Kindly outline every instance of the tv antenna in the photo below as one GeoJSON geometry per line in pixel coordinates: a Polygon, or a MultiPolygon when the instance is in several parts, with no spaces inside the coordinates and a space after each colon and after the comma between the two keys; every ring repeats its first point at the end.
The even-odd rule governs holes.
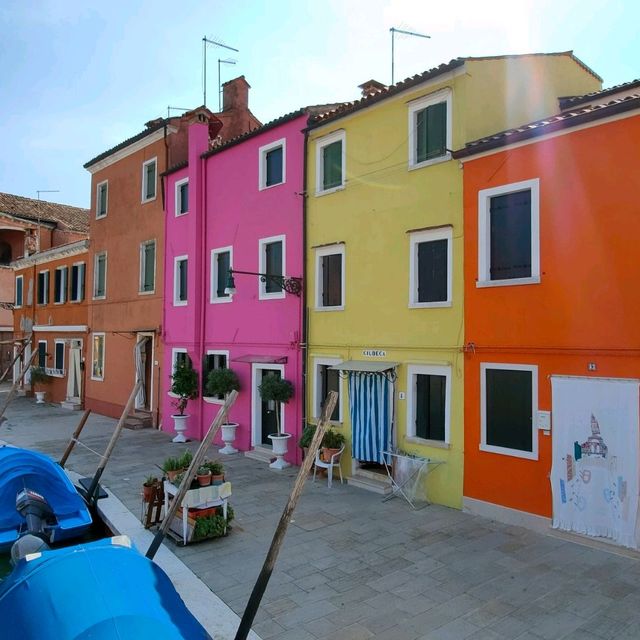
{"type": "Polygon", "coordinates": [[[224,64],[235,65],[237,61],[231,58],[226,59],[222,59],[218,58],[218,92],[219,112],[222,111],[221,97],[222,93],[221,78],[221,65],[224,64]]]}
{"type": "Polygon", "coordinates": [[[47,189],[49,190],[36,190],[38,203],[37,208],[37,225],[38,223],[36,242],[36,253],[40,251],[40,236],[41,232],[40,227],[40,204],[39,204],[41,200],[40,195],[42,193],[59,193],[61,190],[53,190],[47,189]]]}
{"type": "Polygon", "coordinates": [[[394,45],[395,33],[403,34],[404,35],[423,38],[430,39],[430,36],[428,35],[418,33],[395,28],[391,26],[390,30],[391,34],[391,85],[395,84],[394,83],[394,58],[395,54],[394,49],[394,45]]]}
{"type": "Polygon", "coordinates": [[[167,106],[167,118],[171,118],[171,111],[180,111],[185,112],[190,111],[190,108],[185,108],[177,107],[167,106]]]}
{"type": "Polygon", "coordinates": [[[236,52],[240,51],[217,40],[210,39],[205,36],[202,38],[203,46],[203,103],[206,108],[206,93],[207,71],[207,45],[210,45],[219,47],[236,52]]]}

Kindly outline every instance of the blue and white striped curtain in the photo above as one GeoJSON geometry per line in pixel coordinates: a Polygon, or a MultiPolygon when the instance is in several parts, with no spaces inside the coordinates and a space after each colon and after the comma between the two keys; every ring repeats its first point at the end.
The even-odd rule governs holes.
{"type": "Polygon", "coordinates": [[[382,374],[374,375],[357,372],[349,372],[349,404],[352,429],[352,455],[355,460],[383,463],[382,451],[389,449],[391,429],[391,410],[389,398],[389,386],[391,382],[382,374]]]}

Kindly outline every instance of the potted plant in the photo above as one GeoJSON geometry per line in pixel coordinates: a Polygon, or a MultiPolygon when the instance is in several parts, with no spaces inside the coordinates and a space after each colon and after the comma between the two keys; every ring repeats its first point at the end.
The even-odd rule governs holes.
{"type": "Polygon", "coordinates": [[[159,480],[156,476],[148,475],[143,484],[143,499],[145,503],[150,502],[153,496],[154,489],[159,485],[159,480]]]}
{"type": "Polygon", "coordinates": [[[316,425],[308,423],[304,428],[301,436],[298,443],[299,447],[303,449],[303,459],[307,457],[308,450],[316,430],[316,425]]]}
{"type": "Polygon", "coordinates": [[[46,392],[44,389],[35,389],[36,386],[45,385],[51,383],[51,377],[46,372],[44,368],[38,366],[36,367],[31,367],[30,379],[31,383],[35,390],[36,399],[36,403],[43,404],[46,392]]]}
{"type": "Polygon", "coordinates": [[[180,459],[176,457],[167,457],[163,463],[162,468],[170,482],[173,482],[175,478],[178,474],[182,472],[182,464],[180,459]]]}
{"type": "Polygon", "coordinates": [[[184,413],[186,407],[189,400],[196,398],[198,393],[198,374],[192,367],[190,363],[180,363],[176,368],[172,375],[172,382],[171,393],[177,397],[171,404],[178,410],[178,414],[173,414],[174,424],[177,435],[173,438],[172,442],[177,443],[182,443],[187,441],[184,433],[187,428],[186,422],[189,416],[184,413]]]}
{"type": "Polygon", "coordinates": [[[203,465],[198,468],[196,477],[197,477],[198,484],[202,487],[210,485],[212,480],[212,472],[207,466],[203,465]]]}
{"type": "Polygon", "coordinates": [[[322,460],[326,462],[330,462],[332,456],[339,452],[339,451],[343,446],[345,442],[345,436],[341,433],[335,431],[331,429],[326,431],[322,440],[322,460]]]}
{"type": "MultiPolygon", "coordinates": [[[[229,393],[234,390],[237,391],[241,388],[236,374],[232,369],[224,368],[218,368],[210,371],[207,378],[206,387],[206,393],[210,396],[222,396],[226,400],[229,393]]],[[[220,453],[227,455],[237,453],[237,449],[232,446],[236,436],[237,423],[226,422],[221,426],[222,434],[222,440],[224,443],[224,447],[220,449],[220,453]]]]}
{"type": "Polygon", "coordinates": [[[272,442],[274,455],[276,456],[276,460],[270,464],[271,468],[282,470],[290,465],[284,460],[284,456],[287,452],[288,448],[288,440],[291,434],[282,433],[280,425],[281,404],[289,401],[294,394],[294,388],[291,382],[285,379],[272,375],[265,375],[259,387],[260,394],[263,400],[275,402],[276,408],[276,417],[277,433],[268,435],[272,442]]]}
{"type": "Polygon", "coordinates": [[[225,478],[225,472],[223,464],[217,461],[209,461],[205,462],[203,466],[207,467],[211,472],[211,483],[214,485],[219,485],[223,483],[225,478]]]}

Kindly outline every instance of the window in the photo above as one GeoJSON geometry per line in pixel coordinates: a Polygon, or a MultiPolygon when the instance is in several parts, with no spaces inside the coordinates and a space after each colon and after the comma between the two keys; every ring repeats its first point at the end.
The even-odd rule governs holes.
{"type": "Polygon", "coordinates": [[[172,367],[171,371],[172,373],[176,371],[178,367],[183,366],[191,366],[191,361],[185,348],[172,348],[172,367]]]}
{"type": "Polygon", "coordinates": [[[407,371],[408,378],[407,385],[408,390],[407,437],[416,438],[449,444],[450,420],[450,402],[451,368],[444,366],[409,365],[407,371]]]}
{"type": "Polygon", "coordinates": [[[533,284],[540,282],[539,236],[539,179],[535,179],[479,191],[478,210],[479,214],[478,227],[479,250],[478,257],[478,286],[533,284]]]}
{"type": "Polygon", "coordinates": [[[140,293],[153,293],[155,290],[155,254],[156,244],[155,240],[144,242],[140,244],[140,293]]]}
{"type": "Polygon", "coordinates": [[[412,234],[410,238],[410,293],[409,306],[415,308],[451,306],[452,296],[452,231],[450,227],[419,232],[412,234]]]}
{"type": "Polygon", "coordinates": [[[317,195],[321,195],[332,192],[344,187],[345,181],[345,149],[346,143],[344,131],[339,131],[320,139],[316,143],[316,189],[317,195]]]}
{"type": "Polygon", "coordinates": [[[101,381],[104,380],[104,366],[105,344],[105,333],[98,333],[93,334],[92,349],[92,379],[101,381]]]}
{"type": "Polygon", "coordinates": [[[46,305],[49,301],[49,271],[43,271],[38,273],[37,303],[41,305],[46,305]]]}
{"type": "Polygon", "coordinates": [[[188,269],[188,256],[180,256],[174,258],[174,306],[183,306],[187,304],[188,269]]]}
{"type": "Polygon", "coordinates": [[[344,308],[344,245],[334,245],[316,250],[316,309],[332,309],[336,310],[344,308]]]}
{"type": "MultiPolygon", "coordinates": [[[[228,368],[229,355],[229,351],[220,351],[208,350],[204,358],[202,380],[203,392],[203,396],[206,395],[206,386],[209,373],[214,370],[228,368]]],[[[224,396],[214,396],[210,398],[217,402],[224,402],[224,396]]]]}
{"type": "Polygon", "coordinates": [[[259,188],[260,190],[286,182],[286,171],[285,167],[286,157],[286,139],[281,139],[259,148],[259,188]]]}
{"type": "Polygon", "coordinates": [[[143,163],[142,174],[142,203],[156,199],[156,157],[143,163]]]}
{"type": "Polygon", "coordinates": [[[177,216],[187,214],[189,209],[189,182],[188,178],[186,178],[176,182],[175,187],[175,215],[177,216]]]}
{"type": "Polygon", "coordinates": [[[70,302],[79,302],[83,300],[85,295],[85,263],[77,263],[72,266],[71,270],[70,289],[70,302]]]}
{"type": "Polygon", "coordinates": [[[47,364],[47,340],[38,340],[38,358],[37,356],[38,363],[38,367],[42,368],[46,368],[47,364]]]}
{"type": "Polygon", "coordinates": [[[107,252],[102,252],[95,255],[94,262],[94,288],[93,299],[104,299],[106,296],[106,282],[107,260],[107,252]]]}
{"type": "Polygon", "coordinates": [[[58,375],[64,375],[64,362],[65,340],[55,340],[54,364],[54,368],[58,375]]]}
{"type": "Polygon", "coordinates": [[[101,218],[107,216],[108,202],[108,181],[104,181],[97,184],[96,191],[96,218],[101,218]]]}
{"type": "Polygon", "coordinates": [[[66,302],[68,267],[65,266],[56,268],[54,275],[54,303],[59,304],[66,302]]]}
{"type": "Polygon", "coordinates": [[[330,358],[314,358],[315,374],[314,399],[313,405],[315,418],[320,418],[322,407],[330,391],[334,391],[338,393],[338,400],[331,416],[330,420],[334,422],[342,422],[342,400],[340,392],[340,379],[338,370],[329,368],[342,362],[342,359],[330,358]]]}
{"type": "Polygon", "coordinates": [[[231,302],[233,297],[229,294],[225,293],[229,272],[233,265],[232,261],[233,253],[232,247],[225,247],[212,250],[211,255],[211,288],[210,299],[211,303],[231,302]]]}
{"type": "MultiPolygon", "coordinates": [[[[285,272],[285,236],[278,236],[259,240],[259,272],[269,275],[278,276],[283,276],[285,272]]],[[[267,278],[265,282],[259,281],[259,299],[281,298],[285,298],[285,293],[279,281],[267,278]]]]}
{"type": "Polygon", "coordinates": [[[452,148],[451,125],[451,92],[447,89],[417,100],[409,105],[409,169],[418,168],[441,161],[450,159],[451,155],[448,150],[452,148]]]}
{"type": "Polygon", "coordinates": [[[535,418],[537,411],[537,365],[486,364],[482,363],[481,368],[481,417],[482,429],[480,450],[531,459],[538,459],[538,451],[535,418]]]}
{"type": "Polygon", "coordinates": [[[23,303],[24,289],[24,275],[20,275],[16,277],[15,284],[15,308],[22,307],[23,303]]]}

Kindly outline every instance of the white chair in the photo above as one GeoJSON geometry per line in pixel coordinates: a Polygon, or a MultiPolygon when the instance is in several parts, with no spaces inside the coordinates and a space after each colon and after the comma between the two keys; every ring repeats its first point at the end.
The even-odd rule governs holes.
{"type": "Polygon", "coordinates": [[[345,448],[344,444],[341,449],[337,453],[333,454],[328,462],[322,460],[320,456],[321,454],[320,450],[317,451],[314,463],[314,469],[313,480],[315,483],[316,477],[316,472],[318,467],[322,468],[327,470],[328,482],[328,488],[331,488],[333,471],[334,467],[338,468],[341,483],[343,483],[343,479],[340,464],[341,456],[345,448]]]}

